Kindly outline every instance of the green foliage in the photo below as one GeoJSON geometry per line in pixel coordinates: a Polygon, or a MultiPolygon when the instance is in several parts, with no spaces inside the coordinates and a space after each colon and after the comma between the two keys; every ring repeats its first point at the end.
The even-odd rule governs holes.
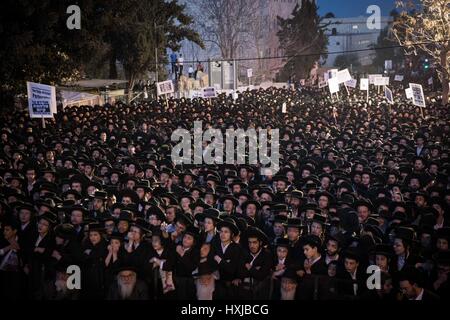
{"type": "MultiPolygon", "coordinates": [[[[302,0],[301,7],[297,5],[293,11],[291,17],[285,19],[278,17],[278,22],[281,29],[277,34],[280,42],[280,46],[283,50],[285,55],[290,57],[285,60],[285,64],[279,75],[279,80],[284,81],[292,77],[301,78],[308,78],[310,71],[314,65],[321,57],[319,54],[312,54],[325,52],[328,44],[328,39],[325,33],[327,25],[322,23],[322,19],[317,14],[318,9],[314,1],[302,0]],[[302,56],[294,56],[296,55],[304,55],[302,56]]],[[[327,54],[323,54],[322,57],[325,58],[327,54]]]]}
{"type": "Polygon", "coordinates": [[[187,39],[203,47],[203,43],[199,36],[192,28],[192,18],[185,14],[185,8],[174,0],[170,1],[158,0],[49,0],[2,0],[0,4],[0,40],[2,44],[0,48],[0,90],[1,98],[11,97],[19,93],[25,93],[26,81],[32,81],[53,84],[61,83],[78,78],[83,75],[90,77],[105,73],[105,65],[109,70],[109,74],[116,77],[115,62],[119,61],[123,65],[130,87],[137,78],[149,71],[155,71],[155,47],[158,48],[159,61],[165,63],[166,48],[178,49],[182,40],[187,39]],[[81,30],[69,30],[65,24],[70,14],[66,13],[67,7],[74,4],[81,8],[81,30]]]}

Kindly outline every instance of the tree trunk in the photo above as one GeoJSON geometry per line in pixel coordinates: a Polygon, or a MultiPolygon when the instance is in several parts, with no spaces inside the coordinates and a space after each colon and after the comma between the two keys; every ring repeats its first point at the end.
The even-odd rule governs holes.
{"type": "Polygon", "coordinates": [[[118,76],[117,71],[116,60],[116,56],[114,52],[113,52],[110,58],[109,65],[109,78],[112,79],[117,79],[118,76]]]}
{"type": "Polygon", "coordinates": [[[443,89],[442,96],[442,105],[446,105],[448,103],[449,99],[449,81],[448,77],[445,77],[444,75],[442,85],[443,89]]]}
{"type": "Polygon", "coordinates": [[[128,105],[133,97],[133,88],[135,84],[135,80],[133,76],[130,76],[130,78],[128,82],[128,88],[127,86],[128,91],[127,96],[127,103],[128,105]]]}
{"type": "Polygon", "coordinates": [[[448,51],[443,51],[441,52],[440,61],[442,69],[442,86],[443,90],[442,95],[442,104],[445,105],[448,103],[449,97],[449,80],[447,62],[447,57],[449,53],[448,51]]]}

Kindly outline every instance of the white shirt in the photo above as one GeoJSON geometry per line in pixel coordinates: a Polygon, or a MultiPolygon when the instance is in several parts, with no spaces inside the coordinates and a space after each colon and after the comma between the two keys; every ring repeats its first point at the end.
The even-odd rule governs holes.
{"type": "Polygon", "coordinates": [[[38,238],[35,244],[35,247],[38,247],[40,243],[45,236],[43,237],[39,234],[38,238]]]}
{"type": "Polygon", "coordinates": [[[231,242],[226,245],[224,246],[221,242],[221,246],[223,254],[225,254],[226,251],[231,242]]]}
{"type": "Polygon", "coordinates": [[[333,261],[337,261],[339,259],[339,255],[335,255],[334,257],[329,257],[331,256],[326,255],[325,261],[327,265],[331,262],[333,261]]]}
{"type": "Polygon", "coordinates": [[[30,222],[28,222],[26,223],[21,225],[21,229],[22,231],[28,226],[30,222]]]}
{"type": "Polygon", "coordinates": [[[286,258],[282,259],[278,259],[278,264],[280,264],[284,265],[285,264],[285,260],[286,258]]]}
{"type": "Polygon", "coordinates": [[[422,300],[423,299],[424,289],[422,289],[420,293],[415,299],[410,299],[413,300],[422,300]]]}

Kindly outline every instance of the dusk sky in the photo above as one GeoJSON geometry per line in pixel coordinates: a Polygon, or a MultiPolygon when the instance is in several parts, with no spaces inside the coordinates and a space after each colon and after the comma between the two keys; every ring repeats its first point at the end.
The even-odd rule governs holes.
{"type": "Polygon", "coordinates": [[[380,6],[382,15],[384,16],[389,15],[390,11],[395,8],[395,0],[317,0],[320,15],[324,15],[328,12],[333,12],[335,16],[340,18],[347,17],[353,17],[363,15],[370,15],[366,13],[368,6],[372,5],[376,5],[380,6]]]}

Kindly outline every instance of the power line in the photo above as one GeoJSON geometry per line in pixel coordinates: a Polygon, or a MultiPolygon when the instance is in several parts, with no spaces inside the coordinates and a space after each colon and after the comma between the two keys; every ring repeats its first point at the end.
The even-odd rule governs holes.
{"type": "Polygon", "coordinates": [[[198,63],[214,62],[231,61],[247,61],[260,60],[283,59],[287,59],[299,57],[317,56],[341,54],[352,53],[370,51],[382,50],[400,48],[404,48],[413,46],[430,44],[435,43],[441,43],[445,42],[450,41],[450,40],[434,41],[413,43],[409,46],[399,45],[395,45],[389,46],[360,49],[349,50],[328,52],[310,53],[292,55],[272,56],[264,57],[242,58],[225,58],[204,60],[188,61],[183,61],[183,64],[198,63]]]}

